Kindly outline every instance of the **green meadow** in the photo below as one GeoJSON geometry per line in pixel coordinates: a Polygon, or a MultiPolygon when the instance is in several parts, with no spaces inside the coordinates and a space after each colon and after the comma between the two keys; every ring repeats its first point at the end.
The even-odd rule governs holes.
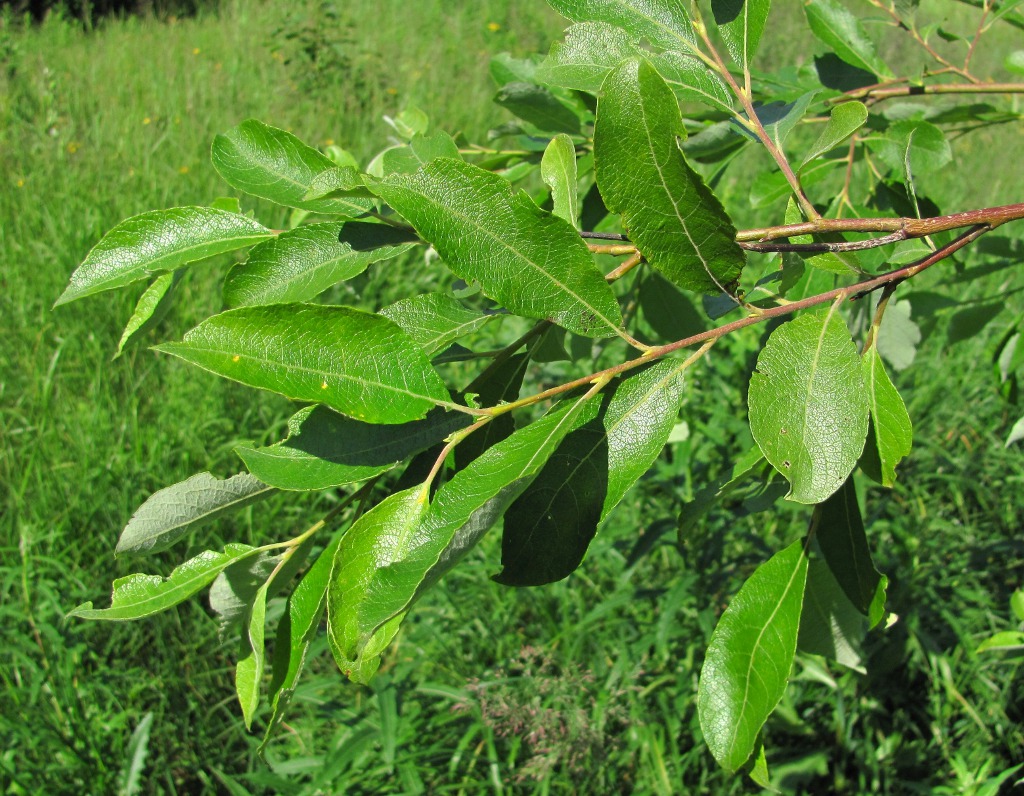
{"type": "MultiPolygon", "coordinates": [[[[511,116],[492,103],[491,55],[544,53],[565,25],[541,0],[272,2],[233,0],[193,19],[111,19],[88,31],[59,17],[33,28],[3,17],[0,38],[0,611],[5,630],[0,659],[0,780],[3,794],[746,793],[755,786],[720,772],[701,741],[694,696],[704,648],[719,614],[745,576],[808,521],[797,507],[745,517],[738,509],[715,511],[681,541],[675,536],[678,508],[749,439],[744,420],[745,377],[760,342],[756,332],[709,358],[685,412],[690,431],[633,490],[596,539],[582,568],[565,582],[519,591],[493,584],[500,536],[493,533],[413,611],[371,688],[351,685],[338,673],[324,641],[315,646],[292,710],[262,761],[256,754],[267,712],[246,732],[233,692],[234,644],[222,642],[204,597],[137,624],[87,624],[63,616],[86,599],[105,605],[111,581],[139,568],[112,555],[119,532],[138,505],[156,490],[203,470],[225,477],[242,469],[233,447],[279,440],[292,407],[283,398],[246,389],[138,346],[112,358],[138,292],[108,293],[52,310],[72,271],[103,233],[122,219],[153,208],[205,204],[232,193],[209,163],[214,135],[251,116],[293,132],[314,146],[342,146],[364,163],[389,142],[388,117],[419,107],[437,127],[479,141],[511,116]]],[[[915,426],[915,446],[893,490],[867,489],[864,512],[896,621],[866,644],[864,674],[800,655],[787,697],[767,726],[773,769],[788,793],[997,794],[1024,771],[1024,673],[1018,660],[975,650],[993,632],[1018,628],[1008,600],[1024,582],[1024,448],[1003,442],[1024,411],[993,360],[994,344],[1023,317],[1020,239],[997,236],[912,289],[931,295],[952,272],[987,268],[985,276],[953,294],[964,304],[922,301],[916,319],[925,334],[912,364],[897,375],[915,426]]],[[[954,140],[955,167],[922,185],[946,212],[1023,200],[1020,123],[968,132],[954,140]]],[[[190,549],[291,537],[339,499],[328,494],[273,499],[202,529],[190,549]]],[[[194,268],[172,312],[143,343],[176,338],[216,310],[228,257],[194,268]]],[[[421,256],[373,268],[333,298],[377,309],[407,281],[436,279],[421,256]]],[[[797,4],[780,4],[765,57],[777,63],[799,49],[782,31],[800,29],[797,4]]],[[[729,210],[745,221],[748,183],[733,169],[724,183],[729,210]]],[[[991,40],[993,75],[1017,34],[1013,29],[991,40]]],[[[166,574],[185,555],[180,548],[143,564],[166,574]]],[[[281,208],[249,203],[265,224],[288,224],[281,208]]]]}

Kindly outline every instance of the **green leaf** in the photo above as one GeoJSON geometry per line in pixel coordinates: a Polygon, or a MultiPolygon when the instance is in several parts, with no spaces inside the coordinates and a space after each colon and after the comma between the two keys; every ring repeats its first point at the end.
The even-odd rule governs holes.
{"type": "Polygon", "coordinates": [[[755,752],[761,728],[783,695],[795,655],[808,562],[802,540],[775,554],[749,577],[721,617],[711,638],[702,668],[698,688],[698,712],[705,741],[718,763],[730,773],[740,769],[755,752]]]}
{"type": "Polygon", "coordinates": [[[252,720],[259,703],[259,695],[265,663],[265,627],[267,590],[270,582],[268,580],[257,592],[250,610],[245,635],[248,651],[236,664],[235,687],[243,714],[243,718],[247,729],[251,729],[252,720]]]}
{"type": "MultiPolygon", "coordinates": [[[[526,371],[531,359],[530,355],[520,354],[492,364],[471,382],[464,391],[464,396],[476,396],[476,404],[480,406],[496,406],[503,402],[512,402],[518,398],[526,371]]],[[[516,430],[512,413],[507,412],[496,417],[459,444],[454,451],[457,469],[463,469],[487,449],[498,442],[507,438],[516,430]]]]}
{"type": "Polygon", "coordinates": [[[698,58],[670,51],[653,55],[637,51],[647,58],[649,62],[664,79],[679,101],[704,103],[732,115],[734,99],[725,83],[698,58]]]}
{"type": "Polygon", "coordinates": [[[910,453],[912,441],[912,423],[902,398],[885,371],[881,358],[873,345],[863,355],[864,378],[868,393],[871,421],[869,433],[861,466],[870,477],[887,487],[892,487],[896,479],[895,466],[910,453]]]}
{"type": "Polygon", "coordinates": [[[807,581],[804,596],[798,640],[798,648],[802,653],[825,656],[864,675],[862,643],[868,628],[867,622],[845,594],[825,561],[815,558],[809,562],[807,581]]]}
{"type": "Polygon", "coordinates": [[[1024,651],[1024,633],[1017,631],[1001,631],[986,639],[974,650],[978,653],[989,651],[1024,651]]]}
{"type": "Polygon", "coordinates": [[[869,38],[859,19],[836,0],[805,0],[805,12],[811,29],[815,36],[833,50],[843,61],[857,68],[865,70],[883,78],[892,78],[893,74],[886,64],[878,57],[873,43],[869,38]]]}
{"type": "Polygon", "coordinates": [[[770,0],[712,0],[712,10],[718,30],[731,56],[744,75],[748,73],[765,28],[770,7],[770,0]]]}
{"type": "Polygon", "coordinates": [[[176,271],[159,276],[144,292],[138,301],[132,316],[129,320],[120,339],[114,359],[118,358],[123,352],[126,346],[132,343],[161,321],[170,308],[174,291],[183,274],[181,270],[176,271]]]}
{"type": "Polygon", "coordinates": [[[755,440],[769,462],[791,482],[789,499],[806,504],[823,502],[844,483],[860,457],[867,433],[868,413],[861,361],[839,309],[834,303],[827,312],[805,314],[775,329],[759,355],[756,370],[752,375],[748,394],[750,427],[755,440]]]}
{"type": "Polygon", "coordinates": [[[681,340],[706,330],[707,326],[706,320],[688,296],[659,274],[651,271],[641,284],[638,296],[639,305],[646,321],[659,336],[668,342],[681,340]]]}
{"type": "Polygon", "coordinates": [[[138,554],[155,553],[167,549],[189,532],[225,513],[238,509],[268,495],[274,489],[245,472],[224,480],[218,479],[206,471],[153,493],[138,509],[122,532],[116,548],[116,554],[138,554]]]}
{"type": "Polygon", "coordinates": [[[306,200],[306,195],[315,178],[321,173],[336,168],[331,160],[289,133],[251,118],[224,134],[215,137],[211,154],[212,162],[219,174],[234,188],[276,203],[317,213],[355,218],[365,214],[372,206],[372,199],[340,197],[306,200]]]}
{"type": "Polygon", "coordinates": [[[247,619],[257,593],[283,559],[281,555],[274,555],[270,552],[264,552],[231,565],[221,572],[211,585],[208,594],[208,600],[211,610],[217,615],[218,633],[222,640],[227,639],[231,634],[240,630],[243,622],[247,619]]]}
{"type": "Polygon", "coordinates": [[[645,39],[658,47],[670,50],[696,50],[695,34],[683,0],[548,0],[549,4],[562,15],[575,22],[603,22],[623,28],[635,39],[645,39]]]}
{"type": "Polygon", "coordinates": [[[482,314],[467,308],[453,297],[444,293],[428,293],[405,298],[382,309],[379,314],[394,321],[426,354],[431,355],[446,348],[456,340],[477,330],[490,321],[499,316],[494,314],[482,314]]]}
{"type": "Polygon", "coordinates": [[[546,88],[530,83],[514,82],[503,86],[494,98],[494,102],[540,130],[547,132],[580,134],[581,120],[572,109],[565,105],[546,88]]]}
{"type": "Polygon", "coordinates": [[[578,228],[580,205],[577,187],[577,168],[575,147],[571,139],[566,134],[559,134],[552,139],[545,150],[541,163],[541,177],[550,190],[554,207],[553,213],[578,228]]]}
{"type": "MultiPolygon", "coordinates": [[[[902,371],[912,364],[916,356],[916,349],[922,338],[921,330],[911,318],[912,305],[907,300],[889,301],[877,334],[876,345],[878,352],[896,371],[902,371]]],[[[993,317],[993,308],[990,306],[985,309],[985,318],[993,317]]]]}
{"type": "Polygon", "coordinates": [[[411,222],[424,239],[433,244],[452,271],[465,280],[479,282],[485,294],[507,307],[512,312],[534,318],[547,318],[582,336],[610,336],[621,326],[621,315],[615,296],[591,257],[586,245],[569,222],[541,211],[525,193],[515,191],[507,181],[478,167],[455,160],[438,159],[409,176],[394,176],[373,185],[374,191],[411,222]]]}
{"type": "Polygon", "coordinates": [[[98,242],[71,276],[68,286],[54,305],[58,306],[89,295],[121,287],[157,274],[173,271],[194,262],[251,245],[272,236],[272,232],[248,217],[204,207],[181,207],[144,213],[120,222],[98,242]]]}
{"type": "Polygon", "coordinates": [[[620,213],[629,236],[651,265],[680,287],[717,294],[737,279],[745,261],[743,252],[734,241],[735,229],[719,202],[689,166],[677,145],[677,137],[686,136],[676,99],[664,81],[646,61],[630,60],[617,67],[606,79],[599,104],[595,132],[595,160],[598,185],[609,211],[620,213]]]}
{"type": "Polygon", "coordinates": [[[319,490],[359,482],[388,471],[411,456],[436,444],[455,431],[468,425],[471,418],[463,413],[434,410],[424,419],[396,425],[381,425],[359,421],[338,414],[324,407],[312,406],[301,410],[289,420],[287,439],[269,446],[258,448],[239,446],[236,450],[248,469],[261,480],[280,489],[306,491],[319,490]]]}
{"type": "Polygon", "coordinates": [[[1015,50],[1006,55],[1004,62],[1004,67],[1007,71],[1024,76],[1024,50],[1015,50]]]}
{"type": "Polygon", "coordinates": [[[338,282],[349,279],[363,272],[370,264],[392,258],[408,250],[416,241],[415,236],[387,225],[361,222],[311,224],[284,233],[253,248],[246,262],[233,266],[226,279],[223,292],[225,301],[230,307],[308,301],[338,282]]]}
{"type": "Polygon", "coordinates": [[[419,347],[391,320],[348,307],[286,304],[266,307],[245,307],[213,316],[186,334],[182,342],[159,345],[158,350],[178,356],[210,371],[248,385],[278,392],[292,399],[323,403],[335,410],[370,423],[398,424],[421,418],[435,405],[450,406],[448,390],[419,347]]]}
{"type": "Polygon", "coordinates": [[[189,598],[214,580],[220,572],[233,563],[256,553],[260,549],[241,544],[228,544],[223,552],[205,551],[174,569],[168,578],[153,575],[135,574],[115,580],[113,584],[112,605],[106,609],[94,609],[92,602],[86,602],[73,610],[67,615],[87,619],[122,621],[140,619],[170,608],[189,598]]]}
{"type": "Polygon", "coordinates": [[[502,571],[494,580],[507,585],[526,586],[554,582],[571,574],[580,564],[600,522],[614,508],[637,479],[649,469],[665,445],[676,422],[684,384],[684,363],[679,360],[667,359],[621,381],[600,414],[596,405],[579,417],[578,425],[562,442],[538,476],[506,512],[502,546],[502,571]]]}
{"type": "Polygon", "coordinates": [[[335,553],[343,537],[343,533],[338,533],[321,553],[289,596],[284,614],[278,626],[275,638],[269,697],[272,712],[260,749],[261,753],[275,730],[282,720],[293,695],[304,666],[310,646],[317,634],[326,608],[328,587],[335,553]]]}
{"type": "Polygon", "coordinates": [[[379,653],[372,644],[376,632],[390,617],[382,617],[375,609],[377,600],[388,597],[398,584],[392,583],[392,566],[405,560],[416,545],[418,529],[428,508],[428,486],[421,484],[390,496],[357,520],[346,534],[336,553],[327,595],[328,607],[328,637],[336,662],[344,674],[357,682],[365,682],[379,664],[379,653]],[[368,644],[371,648],[364,660],[364,651],[368,644]]]}
{"type": "Polygon", "coordinates": [[[303,198],[304,201],[328,198],[345,197],[355,197],[372,198],[365,186],[360,171],[354,166],[337,166],[318,173],[311,182],[303,198]]]}
{"type": "Polygon", "coordinates": [[[461,157],[457,146],[451,136],[441,130],[427,136],[418,134],[412,138],[409,145],[387,150],[383,156],[384,173],[411,173],[432,160],[443,157],[457,159],[461,157]]]}
{"type": "Polygon", "coordinates": [[[767,467],[764,457],[759,448],[753,446],[737,458],[730,469],[722,476],[701,489],[692,500],[683,504],[679,518],[679,539],[683,540],[694,530],[698,521],[703,518],[714,505],[751,479],[761,477],[763,468],[767,467]]]}
{"type": "Polygon", "coordinates": [[[833,495],[821,505],[817,524],[816,539],[833,575],[855,608],[868,618],[870,628],[876,626],[884,616],[887,579],[874,567],[856,495],[855,486],[852,477],[833,495]]]}
{"type": "Polygon", "coordinates": [[[1018,622],[1024,622],[1024,590],[1018,589],[1011,595],[1010,602],[1011,611],[1018,622]]]}
{"type": "Polygon", "coordinates": [[[863,103],[855,101],[840,103],[831,110],[829,121],[801,163],[801,169],[813,160],[837,147],[863,126],[867,119],[868,113],[867,108],[863,103]]]}
{"type": "MultiPolygon", "coordinates": [[[[356,677],[368,677],[376,667],[375,658],[397,630],[397,624],[413,602],[468,552],[534,478],[571,428],[590,400],[585,398],[560,403],[547,415],[491,447],[448,481],[438,490],[429,509],[407,539],[403,537],[400,557],[386,558],[386,565],[378,567],[374,560],[361,557],[350,566],[363,566],[367,598],[359,604],[355,626],[336,633],[336,641],[366,640],[361,655],[356,647],[335,643],[335,654],[356,677]]],[[[343,551],[340,549],[333,582],[340,583],[339,568],[343,551]]],[[[365,546],[372,547],[372,531],[368,526],[365,546]]],[[[400,509],[398,496],[394,496],[396,503],[388,511],[400,509]]]]}
{"type": "Polygon", "coordinates": [[[889,167],[899,174],[909,185],[915,176],[939,170],[950,163],[952,159],[952,151],[949,143],[941,129],[932,123],[919,119],[908,119],[895,122],[888,129],[882,139],[868,139],[869,144],[889,167]]]}
{"type": "Polygon", "coordinates": [[[619,27],[599,22],[585,22],[572,25],[565,31],[565,40],[553,45],[547,58],[537,69],[536,78],[541,83],[596,93],[607,75],[622,60],[637,54],[638,49],[629,35],[619,27]]]}

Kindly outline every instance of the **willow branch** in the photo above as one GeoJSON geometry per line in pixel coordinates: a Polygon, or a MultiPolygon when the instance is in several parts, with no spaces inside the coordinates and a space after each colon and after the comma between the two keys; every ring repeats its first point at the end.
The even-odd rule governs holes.
{"type": "Polygon", "coordinates": [[[855,100],[861,100],[871,103],[897,97],[951,94],[1017,94],[1024,93],[1024,83],[996,83],[977,83],[959,84],[951,83],[928,85],[883,86],[871,86],[852,90],[830,100],[831,103],[838,104],[855,100]]]}

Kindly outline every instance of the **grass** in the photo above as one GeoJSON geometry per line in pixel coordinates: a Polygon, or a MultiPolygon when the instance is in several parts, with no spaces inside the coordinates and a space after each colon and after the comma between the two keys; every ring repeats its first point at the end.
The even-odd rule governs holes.
{"type": "MultiPolygon", "coordinates": [[[[740,342],[697,376],[689,409],[693,436],[634,490],[571,580],[539,590],[505,590],[487,581],[498,559],[494,534],[417,608],[371,689],[344,685],[322,644],[297,696],[295,712],[261,764],[231,696],[234,649],[221,641],[202,601],[127,627],[63,622],[64,613],[134,567],[111,556],[117,533],[137,505],[156,489],[205,469],[226,476],[240,467],[231,449],[244,438],[276,439],[289,405],[137,349],[109,361],[135,297],[109,294],[50,311],[69,274],[100,235],[123,218],[153,207],[205,203],[227,192],[207,160],[212,136],[247,117],[261,118],[319,145],[338,144],[366,161],[388,134],[382,119],[412,105],[477,140],[506,114],[490,105],[489,53],[545,51],[562,24],[538,2],[272,4],[237,1],[215,15],[173,22],[115,20],[87,35],[65,22],[2,35],[0,243],[0,547],[0,610],[9,632],[0,667],[0,731],[9,741],[0,763],[4,793],[128,793],[130,772],[141,769],[140,792],[163,793],[615,793],[744,792],[749,786],[718,771],[700,741],[693,697],[702,651],[723,603],[767,552],[799,534],[806,517],[797,511],[741,517],[734,506],[713,515],[696,537],[677,548],[672,530],[677,505],[738,450],[744,422],[702,402],[703,393],[740,407],[745,387],[736,372],[755,349],[756,335],[740,342]],[[640,530],[655,540],[648,555],[632,556],[640,530]],[[316,20],[333,13],[331,33],[316,33],[316,20]],[[132,733],[152,714],[148,739],[132,733]]],[[[869,492],[866,503],[880,567],[892,576],[891,602],[901,621],[869,642],[865,677],[801,658],[795,684],[767,732],[773,762],[791,792],[964,792],[1023,758],[1021,675],[1013,663],[974,654],[979,639],[1011,623],[1007,600],[1024,575],[1020,453],[1001,444],[1021,409],[998,396],[989,354],[991,334],[949,344],[956,309],[919,317],[931,333],[901,379],[916,426],[916,446],[893,493],[869,492]]],[[[972,180],[937,181],[932,189],[945,202],[1019,200],[1020,166],[982,157],[998,138],[966,137],[962,165],[972,180]]],[[[265,538],[270,529],[301,530],[324,497],[266,503],[199,533],[194,548],[265,538]]],[[[184,299],[157,332],[169,340],[216,310],[221,264],[213,263],[184,283],[184,299]]],[[[963,297],[986,307],[1010,286],[1004,270],[970,286],[963,297]]],[[[1023,309],[1013,293],[988,317],[990,334],[1007,327],[1023,309]]],[[[392,288],[380,274],[357,283],[367,303],[385,299],[392,288]]],[[[154,567],[166,572],[183,553],[157,555],[154,567]]],[[[260,205],[261,219],[283,223],[284,216],[260,205]]]]}

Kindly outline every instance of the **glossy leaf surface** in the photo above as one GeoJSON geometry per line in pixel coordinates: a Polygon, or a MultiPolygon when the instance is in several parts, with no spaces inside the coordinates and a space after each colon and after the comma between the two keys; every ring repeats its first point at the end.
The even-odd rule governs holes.
{"type": "Polygon", "coordinates": [[[825,312],[804,314],[776,329],[759,355],[756,370],[752,375],[748,395],[750,427],[755,440],[767,459],[791,482],[789,499],[802,503],[821,503],[839,488],[856,465],[863,449],[867,432],[868,410],[860,357],[837,308],[834,304],[825,312]]]}
{"type": "Polygon", "coordinates": [[[273,488],[245,472],[224,480],[217,478],[205,471],[176,484],[157,491],[144,502],[132,517],[119,538],[116,549],[117,554],[133,554],[154,553],[167,549],[189,532],[225,513],[238,509],[272,492],[273,488]]]}
{"type": "Polygon", "coordinates": [[[730,773],[745,765],[756,749],[760,730],[782,696],[787,684],[796,649],[807,570],[807,560],[801,540],[776,554],[749,577],[721,617],[709,643],[698,686],[698,711],[705,740],[716,760],[730,773]]]}
{"type": "Polygon", "coordinates": [[[432,406],[448,403],[448,390],[423,353],[395,323],[381,316],[346,307],[297,304],[239,308],[212,317],[186,334],[182,342],[156,347],[213,372],[248,385],[278,392],[292,399],[322,403],[342,413],[373,423],[403,423],[423,417],[432,406]]]}
{"type": "Polygon", "coordinates": [[[534,318],[548,318],[569,330],[584,336],[610,336],[621,326],[621,315],[615,297],[575,229],[566,221],[541,211],[525,193],[517,192],[503,178],[461,161],[438,159],[409,176],[397,176],[374,184],[374,191],[411,222],[424,239],[433,244],[452,271],[465,280],[480,282],[483,292],[515,313],[534,318]]]}
{"type": "Polygon", "coordinates": [[[453,432],[468,425],[471,419],[466,414],[436,410],[423,419],[400,424],[382,425],[360,421],[339,414],[325,407],[317,406],[303,408],[289,420],[287,440],[259,448],[241,446],[235,449],[249,471],[268,484],[287,490],[318,490],[359,482],[386,472],[411,456],[439,442],[453,432]]]}
{"type": "Polygon", "coordinates": [[[363,272],[370,264],[394,257],[408,250],[415,243],[415,238],[400,230],[381,224],[350,222],[311,224],[290,230],[253,248],[246,261],[233,267],[226,278],[223,293],[225,301],[230,307],[308,301],[338,282],[349,279],[363,272]]]}
{"type": "Polygon", "coordinates": [[[206,207],[181,207],[144,213],[120,222],[101,239],[72,274],[67,287],[54,305],[60,305],[96,293],[121,287],[154,275],[172,271],[205,258],[239,249],[272,237],[272,232],[248,217],[206,207]]]}
{"type": "Polygon", "coordinates": [[[391,582],[391,567],[407,558],[428,505],[428,492],[423,484],[391,495],[356,521],[345,535],[336,553],[328,591],[328,636],[335,659],[341,671],[358,682],[365,682],[359,674],[377,668],[371,662],[363,660],[364,650],[372,641],[375,633],[383,623],[374,605],[378,594],[391,592],[395,587],[391,582]]]}
{"type": "Polygon", "coordinates": [[[337,168],[331,160],[290,133],[251,118],[214,139],[211,156],[214,167],[229,184],[246,193],[280,204],[313,212],[354,218],[365,214],[372,206],[372,199],[340,197],[306,200],[306,195],[315,178],[322,172],[337,168]]]}
{"type": "Polygon", "coordinates": [[[114,580],[111,607],[104,609],[94,609],[92,602],[86,602],[73,610],[67,615],[87,619],[122,621],[140,619],[170,608],[187,599],[212,582],[220,572],[230,565],[256,553],[259,549],[242,544],[228,544],[222,552],[206,551],[175,568],[167,578],[153,575],[135,574],[114,580]]]}
{"type": "Polygon", "coordinates": [[[735,229],[719,202],[687,163],[677,145],[677,137],[686,136],[676,99],[662,78],[645,61],[629,60],[615,69],[605,81],[599,103],[595,133],[595,157],[597,180],[606,205],[612,211],[621,214],[629,236],[651,265],[679,287],[718,294],[737,278],[746,258],[734,240],[735,229]]]}
{"type": "Polygon", "coordinates": [[[426,354],[431,355],[444,349],[456,340],[477,330],[498,316],[494,314],[487,315],[469,309],[447,293],[426,293],[402,299],[381,310],[379,314],[394,321],[426,354]]]}
{"type": "Polygon", "coordinates": [[[661,48],[672,50],[692,48],[695,39],[693,29],[683,0],[548,0],[549,4],[562,15],[575,22],[603,22],[623,28],[636,39],[643,38],[661,48]]]}

